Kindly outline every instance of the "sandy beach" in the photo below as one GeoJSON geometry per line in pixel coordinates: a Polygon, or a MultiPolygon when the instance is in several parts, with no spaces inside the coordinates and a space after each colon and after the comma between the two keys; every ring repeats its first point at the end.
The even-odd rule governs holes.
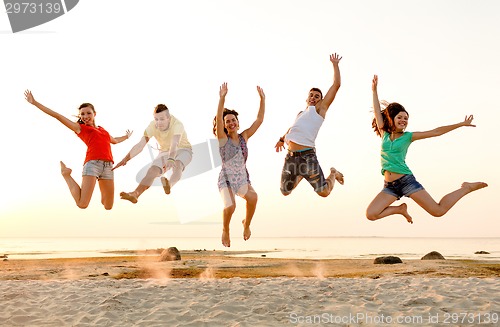
{"type": "Polygon", "coordinates": [[[500,262],[474,260],[438,260],[434,261],[404,260],[402,264],[385,265],[373,264],[373,260],[308,260],[234,257],[234,252],[210,251],[181,252],[182,261],[159,262],[157,255],[133,255],[98,258],[16,260],[0,261],[0,326],[265,326],[288,325],[298,326],[319,325],[338,326],[381,325],[410,326],[500,326],[500,262]]]}

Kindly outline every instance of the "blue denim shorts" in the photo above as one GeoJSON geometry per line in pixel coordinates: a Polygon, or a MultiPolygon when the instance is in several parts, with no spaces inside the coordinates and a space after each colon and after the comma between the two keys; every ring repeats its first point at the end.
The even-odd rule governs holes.
{"type": "Polygon", "coordinates": [[[98,179],[111,180],[114,178],[113,163],[109,161],[97,160],[91,160],[86,162],[83,167],[82,176],[94,176],[98,179]]]}
{"type": "Polygon", "coordinates": [[[384,187],[382,191],[387,194],[393,195],[395,197],[399,200],[402,196],[410,197],[410,195],[416,192],[425,189],[416,179],[412,174],[402,176],[398,179],[391,182],[384,182],[384,187]]]}
{"type": "Polygon", "coordinates": [[[301,176],[308,181],[313,188],[315,192],[321,192],[327,184],[322,170],[319,163],[315,152],[308,151],[304,154],[298,153],[293,156],[287,153],[282,171],[281,182],[281,192],[284,194],[290,194],[295,187],[299,176],[301,176]]]}

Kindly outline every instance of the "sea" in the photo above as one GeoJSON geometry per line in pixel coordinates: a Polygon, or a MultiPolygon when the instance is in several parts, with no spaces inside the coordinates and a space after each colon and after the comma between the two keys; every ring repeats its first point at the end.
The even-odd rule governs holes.
{"type": "Polygon", "coordinates": [[[139,250],[158,249],[175,247],[181,251],[224,251],[228,255],[252,257],[286,258],[303,259],[372,259],[379,256],[397,256],[403,259],[419,259],[426,254],[432,251],[440,252],[446,259],[465,259],[500,260],[500,238],[477,238],[369,237],[253,237],[247,241],[237,239],[233,240],[230,248],[225,248],[221,245],[220,238],[216,237],[167,238],[163,237],[140,238],[136,237],[82,237],[78,238],[0,238],[0,257],[7,259],[37,259],[58,258],[101,257],[123,255],[130,255],[130,251],[139,250]],[[480,251],[488,252],[484,254],[476,254],[480,251]]]}

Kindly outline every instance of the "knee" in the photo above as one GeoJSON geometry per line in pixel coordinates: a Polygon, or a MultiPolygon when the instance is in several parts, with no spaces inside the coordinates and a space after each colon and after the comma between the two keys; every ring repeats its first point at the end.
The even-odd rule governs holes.
{"type": "Polygon", "coordinates": [[[281,185],[280,190],[283,195],[286,196],[290,195],[292,193],[293,187],[289,187],[291,186],[287,183],[285,183],[281,185]]]}
{"type": "Polygon", "coordinates": [[[183,171],[184,165],[179,161],[175,161],[173,168],[174,171],[181,172],[183,171]]]}
{"type": "Polygon", "coordinates": [[[316,191],[317,194],[322,197],[326,197],[330,195],[331,191],[332,190],[328,188],[328,185],[326,185],[320,190],[322,191],[316,191]]]}
{"type": "Polygon", "coordinates": [[[285,191],[284,189],[280,189],[280,190],[282,194],[282,195],[287,196],[291,194],[291,191],[285,191]]]}
{"type": "Polygon", "coordinates": [[[280,190],[283,195],[286,196],[290,195],[296,186],[295,183],[290,180],[283,180],[283,178],[280,186],[280,190]]]}
{"type": "Polygon", "coordinates": [[[367,208],[366,213],[366,218],[371,221],[377,220],[378,219],[377,215],[378,217],[377,213],[372,210],[369,209],[371,208],[367,208]]]}
{"type": "Polygon", "coordinates": [[[236,205],[234,204],[228,206],[223,209],[224,213],[227,214],[232,215],[234,212],[236,208],[236,205]]]}
{"type": "Polygon", "coordinates": [[[148,169],[147,174],[147,176],[153,177],[157,177],[161,175],[162,174],[162,170],[158,167],[156,166],[152,166],[148,169]]]}
{"type": "Polygon", "coordinates": [[[78,208],[82,209],[86,209],[87,208],[89,204],[87,203],[88,204],[83,204],[79,203],[77,204],[78,208]]]}
{"type": "Polygon", "coordinates": [[[429,213],[434,217],[441,217],[447,212],[444,210],[438,210],[430,212],[429,213]]]}
{"type": "Polygon", "coordinates": [[[320,192],[316,192],[319,196],[324,197],[325,197],[329,196],[330,192],[331,191],[326,190],[324,190],[320,192]]]}
{"type": "Polygon", "coordinates": [[[366,218],[371,221],[373,221],[377,220],[377,219],[376,215],[375,215],[371,213],[367,212],[366,214],[366,218]]]}
{"type": "Polygon", "coordinates": [[[247,203],[252,204],[256,204],[258,200],[258,196],[256,192],[248,192],[245,197],[247,201],[247,203]]]}

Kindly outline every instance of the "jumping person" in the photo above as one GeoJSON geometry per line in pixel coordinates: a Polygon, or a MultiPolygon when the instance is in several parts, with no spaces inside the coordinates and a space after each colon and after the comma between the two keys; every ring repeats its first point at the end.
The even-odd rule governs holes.
{"type": "Polygon", "coordinates": [[[308,106],[307,109],[299,113],[294,123],[275,145],[276,152],[279,152],[285,148],[286,142],[288,150],[282,171],[280,189],[283,195],[287,196],[296,188],[300,181],[304,178],[308,181],[318,195],[326,197],[330,194],[336,181],[344,185],[344,175],[332,167],[329,176],[325,179],[323,172],[317,158],[316,153],[315,141],[326,114],[336,95],[341,85],[341,80],[339,66],[339,62],[342,58],[337,53],[330,55],[330,60],[333,66],[334,74],[333,83],[326,94],[324,98],[320,89],[316,88],[312,88],[309,92],[306,102],[308,106]]]}
{"type": "Polygon", "coordinates": [[[229,229],[231,219],[236,207],[235,198],[235,194],[246,200],[246,218],[242,221],[244,229],[243,236],[244,240],[248,240],[251,235],[250,224],[255,212],[258,198],[257,194],[251,185],[246,165],[248,153],[247,143],[249,138],[254,134],[261,125],[264,119],[265,107],[265,95],[263,89],[257,85],[257,90],[260,97],[260,106],[256,119],[251,126],[238,134],[239,127],[238,112],[224,108],[225,100],[228,90],[227,83],[223,83],[220,88],[219,95],[220,97],[216,116],[214,119],[214,123],[213,131],[219,142],[219,150],[222,160],[222,167],[218,181],[218,187],[222,197],[224,205],[223,214],[223,221],[222,244],[227,247],[230,247],[230,236],[229,229]]]}
{"type": "Polygon", "coordinates": [[[153,184],[154,179],[161,176],[161,181],[166,194],[170,194],[172,187],[181,179],[184,169],[192,161],[192,147],[188,139],[182,122],[170,114],[169,110],[165,104],[158,104],[155,108],[153,113],[154,119],[145,130],[141,139],[117,165],[113,169],[123,166],[130,160],[141,152],[149,141],[153,136],[160,145],[160,151],[157,157],[153,161],[145,176],[133,192],[121,192],[120,197],[133,203],[137,203],[139,196],[153,184]],[[162,175],[172,168],[172,173],[170,180],[163,176],[162,175]]]}
{"type": "Polygon", "coordinates": [[[112,209],[114,201],[114,175],[112,170],[113,160],[110,144],[117,144],[129,138],[132,133],[128,129],[125,136],[113,138],[103,127],[95,125],[95,120],[96,112],[93,105],[89,103],[83,103],[79,108],[78,122],[74,122],[36,101],[30,90],[26,90],[24,94],[27,101],[38,108],[43,112],[56,119],[71,130],[75,132],[80,139],[87,145],[87,150],[82,173],[82,181],[81,188],[71,176],[72,170],[61,161],[61,172],[78,207],[84,209],[88,207],[90,201],[97,181],[101,192],[101,202],[106,210],[112,209]]]}
{"type": "Polygon", "coordinates": [[[472,125],[473,115],[465,116],[464,121],[451,125],[443,126],[424,132],[409,132],[405,131],[408,124],[409,114],[400,103],[391,103],[383,110],[381,110],[377,89],[379,76],[375,75],[372,82],[374,117],[372,126],[376,134],[382,138],[381,152],[382,174],[384,178],[384,188],[369,205],[366,211],[366,215],[369,220],[377,220],[395,214],[402,214],[410,224],[414,222],[409,214],[405,203],[398,206],[391,206],[392,203],[404,196],[409,197],[430,214],[436,217],[442,216],[452,208],[461,198],[469,193],[488,186],[485,182],[464,182],[460,188],[444,196],[438,204],[416,179],[405,161],[407,151],[412,142],[423,139],[442,135],[461,127],[476,127],[472,125]]]}

